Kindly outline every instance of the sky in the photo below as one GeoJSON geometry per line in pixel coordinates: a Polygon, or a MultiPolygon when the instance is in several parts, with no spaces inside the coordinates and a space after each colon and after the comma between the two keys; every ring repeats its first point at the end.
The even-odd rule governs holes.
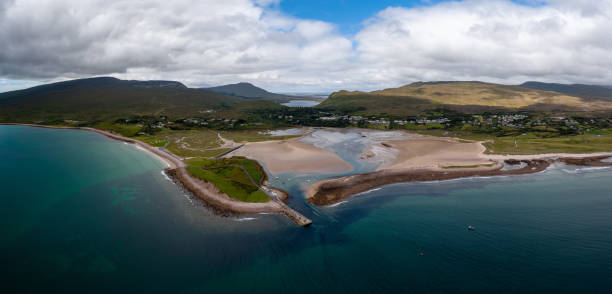
{"type": "Polygon", "coordinates": [[[276,92],[329,92],[339,90],[371,90],[399,86],[417,81],[458,80],[477,80],[515,85],[530,80],[550,82],[612,85],[612,0],[469,0],[455,1],[433,0],[223,0],[113,0],[0,0],[0,92],[24,88],[43,83],[95,76],[113,76],[118,78],[144,80],[159,79],[180,81],[191,87],[204,87],[245,81],[276,92]]]}

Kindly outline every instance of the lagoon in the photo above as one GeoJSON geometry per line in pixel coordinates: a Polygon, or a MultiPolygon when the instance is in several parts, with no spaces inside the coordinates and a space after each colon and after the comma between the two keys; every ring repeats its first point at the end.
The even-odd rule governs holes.
{"type": "Polygon", "coordinates": [[[292,100],[286,103],[282,103],[282,105],[289,107],[313,107],[321,103],[322,102],[310,100],[292,100]]]}

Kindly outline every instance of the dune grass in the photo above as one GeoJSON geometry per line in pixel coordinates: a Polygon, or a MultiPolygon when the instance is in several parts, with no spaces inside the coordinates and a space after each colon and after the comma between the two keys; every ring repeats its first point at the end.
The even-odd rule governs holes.
{"type": "Polygon", "coordinates": [[[221,147],[223,143],[218,137],[216,132],[209,130],[197,130],[175,131],[165,130],[152,136],[157,139],[166,141],[166,144],[160,146],[179,156],[186,157],[214,157],[227,151],[230,148],[223,148],[221,147]]]}
{"type": "Polygon", "coordinates": [[[241,130],[239,131],[224,131],[220,133],[222,137],[233,141],[238,143],[253,142],[257,142],[275,140],[283,140],[298,137],[300,136],[273,136],[265,131],[247,130],[241,130]]]}
{"type": "Polygon", "coordinates": [[[265,193],[260,190],[258,186],[262,184],[265,178],[264,170],[254,161],[241,157],[232,157],[234,158],[221,159],[217,160],[205,158],[192,158],[185,161],[190,165],[186,168],[192,175],[207,182],[214,184],[219,190],[233,198],[243,202],[262,203],[271,200],[265,193]]]}

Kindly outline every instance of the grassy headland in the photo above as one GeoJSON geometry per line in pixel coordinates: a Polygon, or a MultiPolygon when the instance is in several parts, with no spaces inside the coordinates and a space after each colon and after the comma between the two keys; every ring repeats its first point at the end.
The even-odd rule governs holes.
{"type": "Polygon", "coordinates": [[[200,179],[213,184],[222,192],[240,201],[260,203],[269,201],[270,199],[266,194],[259,189],[265,179],[265,171],[254,161],[240,157],[232,157],[234,158],[221,159],[217,160],[201,158],[196,158],[185,160],[188,165],[187,170],[194,176],[200,179]]]}

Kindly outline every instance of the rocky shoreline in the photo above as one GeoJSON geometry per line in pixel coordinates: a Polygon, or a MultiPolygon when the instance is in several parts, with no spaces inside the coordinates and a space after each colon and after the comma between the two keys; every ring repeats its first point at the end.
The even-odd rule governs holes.
{"type": "Polygon", "coordinates": [[[276,202],[272,200],[264,203],[251,203],[235,201],[225,194],[221,192],[213,185],[190,176],[186,169],[183,167],[172,169],[166,169],[165,171],[168,176],[187,190],[201,199],[214,208],[213,210],[224,215],[229,215],[233,213],[282,213],[282,207],[276,202]]]}
{"type": "Polygon", "coordinates": [[[306,196],[308,202],[319,206],[335,204],[353,195],[367,191],[380,186],[397,183],[421,181],[437,181],[482,176],[495,176],[529,174],[537,173],[546,170],[553,162],[557,161],[572,165],[591,166],[612,166],[612,163],[601,161],[611,156],[597,156],[593,157],[577,158],[541,159],[521,160],[509,159],[505,160],[505,164],[512,165],[525,164],[525,166],[517,169],[503,170],[503,165],[499,164],[491,168],[479,168],[450,170],[438,169],[417,169],[395,170],[382,170],[370,173],[347,176],[339,178],[324,180],[316,183],[309,187],[306,196]]]}

